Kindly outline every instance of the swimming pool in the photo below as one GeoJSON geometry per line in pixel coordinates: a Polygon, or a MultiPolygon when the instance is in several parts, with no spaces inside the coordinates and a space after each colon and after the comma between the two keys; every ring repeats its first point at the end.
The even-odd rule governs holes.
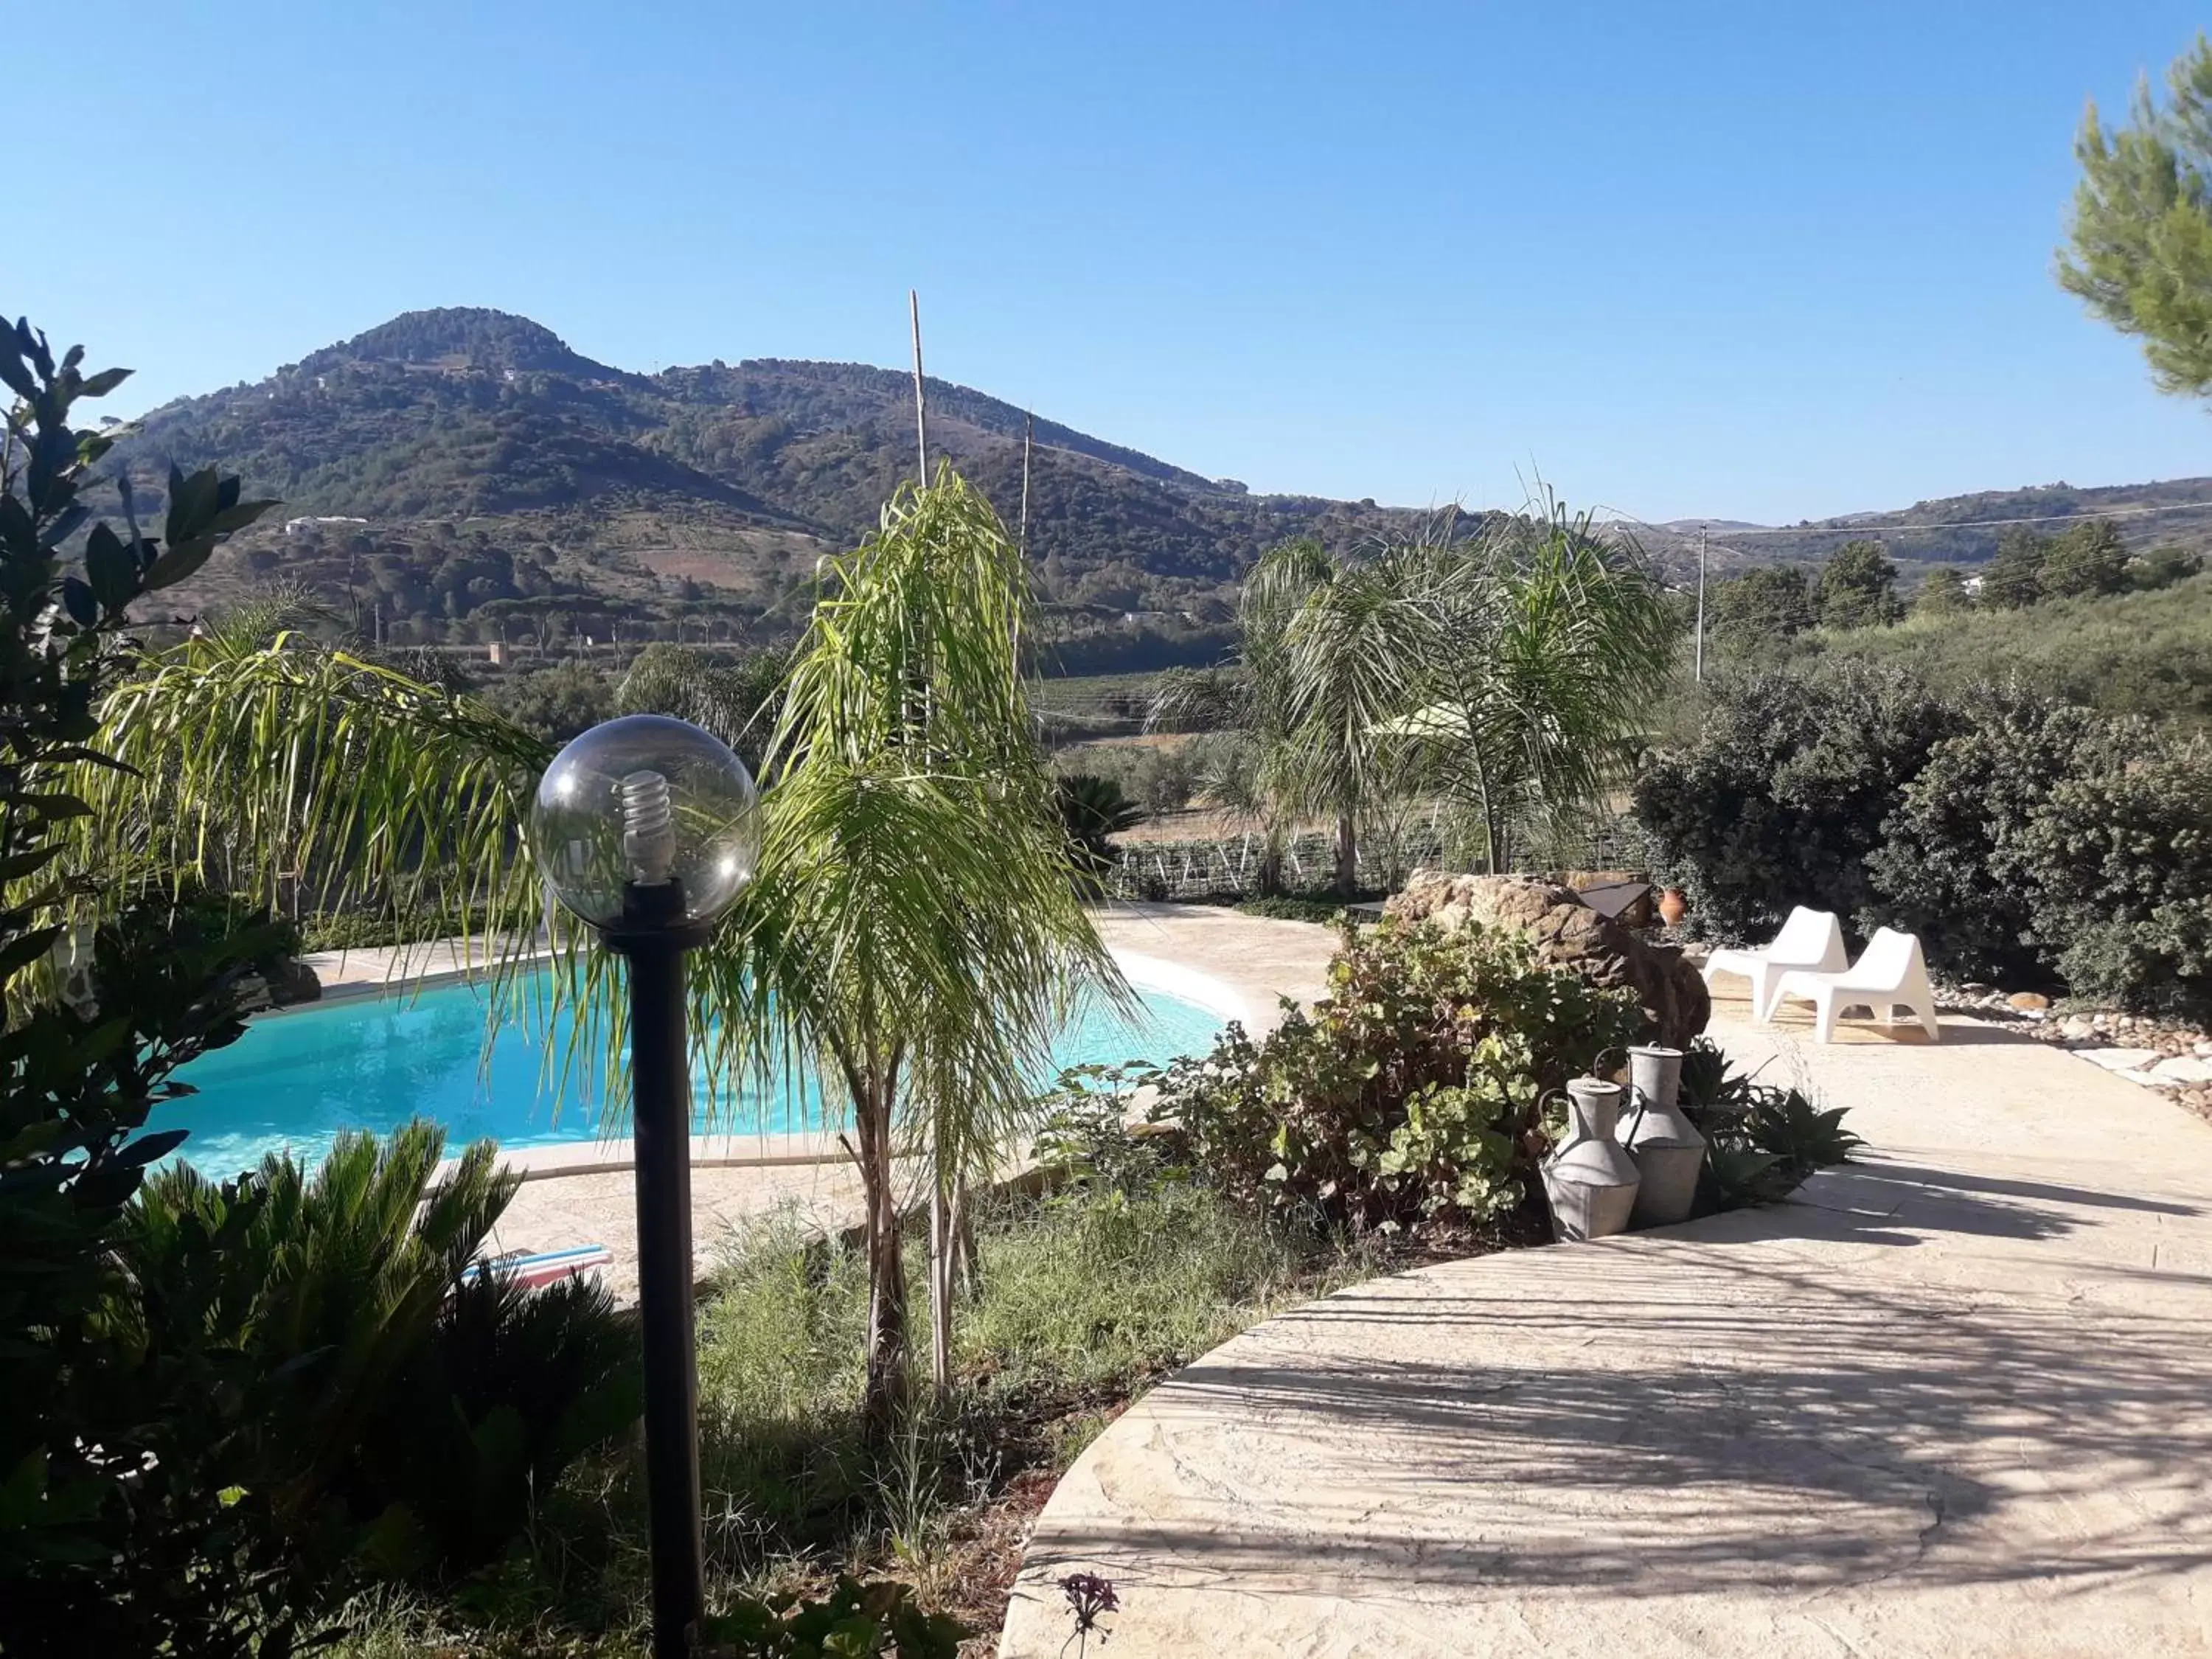
{"type": "MultiPolygon", "coordinates": [[[[521,1012],[501,1024],[487,1044],[487,992],[466,982],[393,996],[355,998],[257,1018],[237,1043],[195,1060],[177,1075],[199,1092],[156,1109],[149,1128],[186,1127],[191,1133],[175,1155],[211,1176],[227,1176],[287,1148],[301,1162],[319,1161],[341,1129],[389,1130],[419,1115],[444,1123],[451,1150],[487,1136],[507,1150],[589,1142],[627,1133],[626,1115],[608,1111],[589,1048],[563,1087],[548,1075],[568,1050],[568,1020],[550,1026],[542,1012],[543,971],[535,988],[526,988],[521,1012]]],[[[1218,1016],[1175,995],[1139,989],[1142,1011],[1133,1020],[1094,1006],[1073,1021],[1054,1048],[1052,1076],[1059,1067],[1138,1059],[1161,1060],[1206,1048],[1222,1023],[1218,1016]]],[[[741,1096],[713,1093],[703,1073],[693,1079],[698,1133],[786,1133],[823,1127],[820,1097],[812,1086],[741,1096]]]]}

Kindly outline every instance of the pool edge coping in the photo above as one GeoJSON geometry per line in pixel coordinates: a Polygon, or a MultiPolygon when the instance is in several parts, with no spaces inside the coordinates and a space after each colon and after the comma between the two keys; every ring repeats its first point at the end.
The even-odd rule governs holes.
{"type": "MultiPolygon", "coordinates": [[[[852,1157],[838,1131],[732,1133],[692,1137],[691,1166],[696,1169],[740,1169],[815,1166],[848,1162],[852,1157]],[[758,1149],[739,1152],[732,1146],[741,1140],[758,1149]]],[[[1190,1003],[1223,1023],[1252,1021],[1255,1011],[1247,998],[1217,976],[1171,960],[1117,946],[1108,949],[1132,989],[1158,991],[1190,1003]]],[[[528,1181],[629,1172],[634,1165],[634,1144],[629,1136],[501,1151],[498,1163],[528,1181]]],[[[313,1008],[325,1002],[350,1001],[369,995],[401,996],[482,976],[491,963],[449,969],[407,980],[353,983],[332,996],[270,1012],[283,1013],[313,1008]]],[[[542,951],[511,961],[534,961],[552,952],[542,951]]],[[[441,1171],[459,1163],[456,1157],[441,1161],[441,1171]]]]}

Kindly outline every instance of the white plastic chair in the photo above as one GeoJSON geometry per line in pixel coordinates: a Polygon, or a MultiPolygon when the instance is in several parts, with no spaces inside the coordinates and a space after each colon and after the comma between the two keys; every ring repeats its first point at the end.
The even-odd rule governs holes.
{"type": "Polygon", "coordinates": [[[1884,927],[1876,932],[1856,963],[1839,973],[1794,969],[1779,975],[1761,1018],[1771,1022],[1783,1000],[1791,997],[1814,1004],[1819,1041],[1831,1042],[1838,1012],[1844,1008],[1866,1006],[1887,1024],[1894,1024],[1899,1006],[1916,1016],[1932,1042],[1940,1040],[1939,1024],[1921,945],[1916,936],[1884,927]]]}
{"type": "Polygon", "coordinates": [[[1796,907],[1772,943],[1761,950],[1717,949],[1709,956],[1702,974],[1709,988],[1718,973],[1731,973],[1750,980],[1752,1009],[1755,1017],[1765,1018],[1773,979],[1784,971],[1796,969],[1839,972],[1849,965],[1840,925],[1835,915],[1796,907]]]}

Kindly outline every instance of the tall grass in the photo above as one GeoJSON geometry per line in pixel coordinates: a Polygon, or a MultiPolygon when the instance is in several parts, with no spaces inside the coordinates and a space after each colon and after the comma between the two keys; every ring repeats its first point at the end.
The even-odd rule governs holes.
{"type": "MultiPolygon", "coordinates": [[[[866,1434],[862,1412],[868,1282],[862,1250],[809,1235],[794,1218],[766,1218],[732,1243],[705,1289],[699,1322],[700,1427],[711,1600],[811,1583],[843,1570],[908,1579],[930,1605],[958,1607],[974,1591],[958,1545],[961,1528],[1021,1478],[1064,1468],[1134,1393],[1264,1316],[1373,1273],[1381,1264],[1329,1237],[1281,1230],[1206,1187],[1167,1177],[1130,1192],[1101,1189],[1000,1201],[978,1217],[975,1291],[957,1340],[957,1386],[943,1402],[914,1409],[886,1439],[866,1434]]],[[[632,1651],[645,1590],[642,1490],[634,1458],[620,1455],[577,1471],[562,1488],[524,1554],[447,1601],[383,1598],[364,1603],[343,1659],[417,1659],[459,1652],[514,1659],[574,1659],[632,1651]]]]}

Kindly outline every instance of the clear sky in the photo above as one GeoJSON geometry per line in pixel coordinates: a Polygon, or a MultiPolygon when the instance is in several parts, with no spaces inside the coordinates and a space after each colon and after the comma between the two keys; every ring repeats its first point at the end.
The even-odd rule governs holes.
{"type": "Polygon", "coordinates": [[[137,404],[252,378],[410,307],[477,303],[530,314],[588,355],[630,368],[766,355],[902,362],[908,286],[921,289],[929,368],[1103,437],[1259,488],[1407,502],[1515,503],[1536,471],[1570,499],[1656,519],[1705,514],[1786,521],[1978,489],[2212,474],[2212,421],[2151,389],[2135,345],[2087,319],[2051,279],[2085,98],[2119,110],[2139,70],[2160,71],[2206,19],[2177,0],[1862,0],[1862,3],[1303,4],[781,4],[118,0],[10,7],[8,105],[16,118],[0,241],[0,306],[139,371],[137,404]]]}

